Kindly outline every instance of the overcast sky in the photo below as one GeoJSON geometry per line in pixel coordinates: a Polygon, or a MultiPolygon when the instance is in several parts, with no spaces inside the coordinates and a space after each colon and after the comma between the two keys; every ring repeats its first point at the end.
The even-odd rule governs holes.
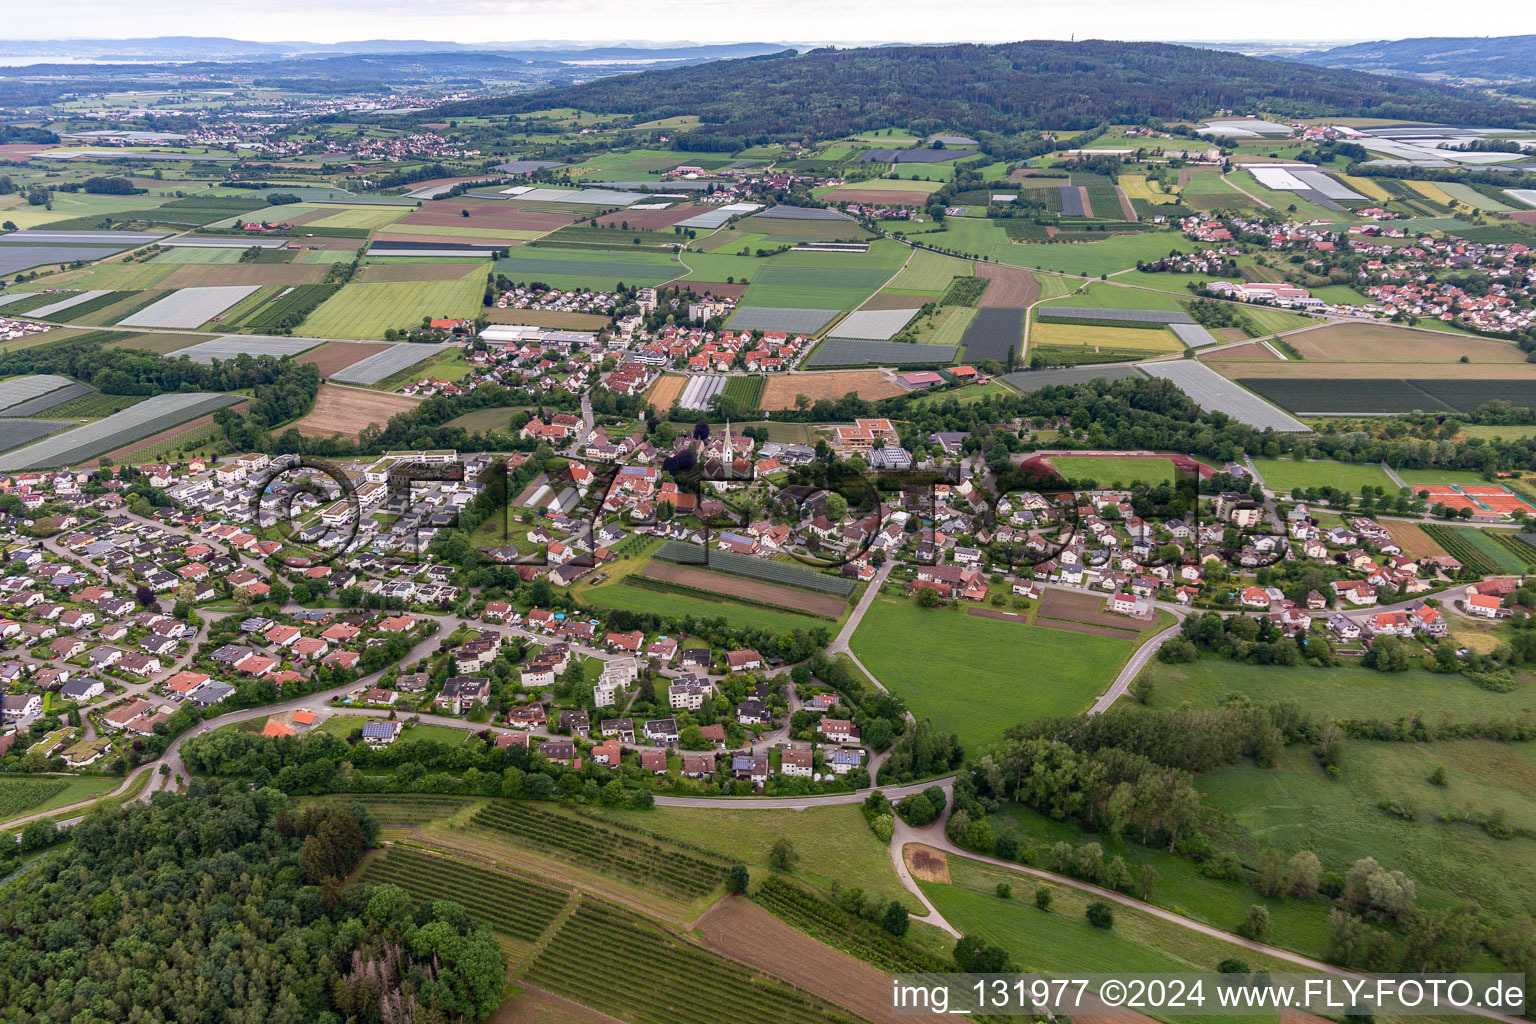
{"type": "Polygon", "coordinates": [[[9,4],[4,27],[10,39],[123,38],[169,35],[225,36],[242,39],[329,42],[366,39],[633,41],[637,40],[841,42],[1004,41],[1032,38],[1098,37],[1137,40],[1361,40],[1463,32],[1512,34],[1536,32],[1536,7],[1527,0],[1461,0],[1454,24],[1446,22],[1444,4],[1427,0],[1290,0],[1283,4],[1257,0],[1091,0],[1067,4],[1037,0],[970,0],[962,4],[924,0],[846,0],[812,3],[799,0],[372,0],[243,0],[233,4],[202,0],[78,0],[62,9],[39,3],[9,4]]]}

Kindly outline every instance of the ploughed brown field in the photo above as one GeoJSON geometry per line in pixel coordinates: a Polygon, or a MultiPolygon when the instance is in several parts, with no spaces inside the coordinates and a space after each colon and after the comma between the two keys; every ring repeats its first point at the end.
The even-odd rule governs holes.
{"type": "Polygon", "coordinates": [[[237,285],[268,285],[285,286],[322,283],[329,267],[324,264],[189,264],[179,267],[159,283],[156,287],[168,289],[190,287],[237,285]]]}
{"type": "Polygon", "coordinates": [[[483,263],[466,262],[452,263],[433,263],[414,262],[389,264],[368,264],[361,268],[356,281],[368,283],[459,280],[473,270],[484,267],[483,263]]]}
{"type": "Polygon", "coordinates": [[[466,200],[461,198],[430,203],[401,219],[400,223],[441,227],[493,228],[508,230],[553,230],[576,222],[578,218],[572,214],[523,210],[495,200],[466,200]],[[471,215],[465,218],[460,211],[468,209],[471,215]]]}
{"type": "Polygon", "coordinates": [[[748,286],[746,283],[725,283],[679,278],[668,282],[660,287],[685,287],[690,289],[696,294],[702,296],[707,294],[718,299],[726,299],[739,300],[748,286]]]}
{"type": "Polygon", "coordinates": [[[1039,299],[1040,285],[1029,271],[1019,268],[990,263],[977,262],[974,267],[975,275],[991,280],[977,304],[982,307],[997,306],[1018,307],[1029,306],[1039,299]]]}
{"type": "Polygon", "coordinates": [[[376,242],[409,243],[422,243],[495,246],[508,248],[523,244],[521,240],[509,239],[502,235],[498,235],[494,227],[486,227],[484,234],[466,237],[457,235],[423,235],[384,231],[376,232],[372,240],[376,242]]]}
{"type": "Polygon", "coordinates": [[[774,375],[768,377],[760,407],[766,410],[794,408],[797,395],[804,394],[812,400],[841,398],[849,392],[856,392],[860,397],[871,401],[906,394],[905,390],[877,370],[839,370],[788,375],[774,375]]]}
{"type": "Polygon", "coordinates": [[[884,207],[899,206],[925,207],[929,198],[929,193],[916,191],[873,189],[869,190],[838,188],[828,193],[825,198],[837,201],[858,203],[884,207]]]}
{"type": "Polygon", "coordinates": [[[1270,348],[1258,342],[1222,350],[1219,354],[1223,360],[1276,360],[1280,359],[1270,348]]]}
{"type": "Polygon", "coordinates": [[[1473,365],[1490,362],[1509,363],[1524,363],[1526,354],[1509,342],[1370,323],[1339,323],[1290,335],[1286,339],[1305,359],[1356,362],[1457,362],[1465,355],[1473,365]]]}
{"type": "Polygon", "coordinates": [[[1447,554],[1444,548],[1432,539],[1418,524],[1384,519],[1383,524],[1394,542],[1402,548],[1404,555],[1414,560],[1447,554]]]}
{"type": "Polygon", "coordinates": [[[600,227],[609,227],[627,223],[629,228],[654,230],[670,227],[701,212],[701,208],[691,203],[680,203],[664,210],[640,210],[618,211],[599,217],[597,222],[600,227]]]}
{"type": "Polygon", "coordinates": [[[356,438],[364,428],[371,424],[384,425],[392,415],[415,408],[419,403],[415,399],[371,390],[338,387],[330,384],[321,384],[313,411],[294,425],[305,436],[324,438],[339,433],[346,437],[356,438]]]}
{"type": "Polygon", "coordinates": [[[895,1016],[891,1010],[891,983],[888,977],[876,968],[824,944],[779,920],[742,896],[728,896],[696,923],[706,946],[799,987],[871,1021],[899,1024],[912,1018],[895,1016]]]}
{"type": "Polygon", "coordinates": [[[679,399],[686,386],[688,378],[676,375],[663,375],[654,382],[647,394],[647,400],[659,410],[667,410],[679,399]]]}
{"type": "Polygon", "coordinates": [[[1037,614],[1037,624],[1040,618],[1049,618],[1134,631],[1138,628],[1134,621],[1125,616],[1103,611],[1104,597],[1095,594],[1069,592],[1052,589],[1046,591],[1040,602],[1037,614]]]}
{"type": "Polygon", "coordinates": [[[643,571],[644,577],[696,589],[790,609],[801,609],[811,614],[836,619],[847,610],[847,603],[840,598],[772,584],[743,577],[654,560],[643,571]]]}
{"type": "Polygon", "coordinates": [[[393,347],[391,343],[371,343],[329,342],[303,355],[296,361],[315,364],[321,376],[329,376],[383,350],[393,347]]]}
{"type": "Polygon", "coordinates": [[[927,300],[921,295],[908,295],[894,294],[881,292],[872,296],[858,308],[864,310],[915,309],[921,307],[927,300]]]}

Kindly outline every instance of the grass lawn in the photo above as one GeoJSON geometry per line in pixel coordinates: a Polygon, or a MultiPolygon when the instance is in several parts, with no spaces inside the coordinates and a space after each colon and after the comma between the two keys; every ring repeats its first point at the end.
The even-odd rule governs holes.
{"type": "Polygon", "coordinates": [[[965,332],[978,311],[975,307],[942,306],[934,316],[925,319],[916,339],[919,343],[951,345],[960,346],[965,332]]]}
{"type": "Polygon", "coordinates": [[[1531,425],[1503,426],[1467,425],[1462,428],[1462,435],[1469,438],[1489,439],[1500,438],[1511,440],[1521,439],[1536,436],[1536,424],[1531,425]]]}
{"type": "Polygon", "coordinates": [[[1134,267],[1138,260],[1153,260],[1166,256],[1172,250],[1189,251],[1195,244],[1181,234],[1165,232],[1144,232],[1130,235],[1112,235],[1101,241],[1086,243],[1005,243],[997,248],[993,258],[1012,265],[1094,276],[1112,273],[1134,267]]]}
{"type": "Polygon", "coordinates": [[[599,816],[710,850],[745,863],[755,876],[768,871],[768,852],[780,837],[790,840],[801,858],[792,876],[826,893],[835,881],[845,887],[857,885],[883,902],[897,898],[914,911],[922,910],[897,879],[887,848],[869,829],[858,805],[837,805],[794,810],[658,807],[644,811],[593,808],[599,816]]]}
{"type": "MultiPolygon", "coordinates": [[[[686,268],[669,256],[653,252],[631,252],[611,250],[551,249],[524,248],[512,248],[507,258],[495,262],[495,271],[521,283],[539,281],[560,289],[581,288],[610,291],[620,282],[643,286],[658,284],[687,274],[686,268]]],[[[477,282],[477,297],[483,289],[483,278],[477,282]]],[[[708,280],[723,280],[723,278],[700,278],[708,280]]]]}
{"type": "Polygon", "coordinates": [[[483,272],[477,268],[458,280],[366,283],[350,283],[320,305],[303,323],[303,331],[307,336],[382,339],[386,329],[416,327],[424,317],[473,318],[480,309],[484,285],[483,272]]]}
{"type": "Polygon", "coordinates": [[[1115,905],[1113,929],[1098,929],[1086,923],[1085,910],[1094,897],[1075,889],[1052,885],[1054,901],[1050,912],[1039,911],[1032,900],[1036,882],[1024,874],[951,856],[948,860],[952,884],[922,883],[923,890],[946,920],[966,934],[975,934],[1006,949],[1021,970],[1049,972],[1098,971],[1111,964],[1119,971],[1138,972],[1211,971],[1225,957],[1239,955],[1255,968],[1281,970],[1286,965],[1183,928],[1174,927],[1150,915],[1115,905]],[[1006,900],[995,895],[998,882],[1011,883],[1014,896],[1006,900]]]}
{"type": "Polygon", "coordinates": [[[1205,774],[1196,781],[1211,803],[1227,812],[1249,833],[1283,849],[1312,849],[1328,870],[1344,870],[1359,857],[1373,856],[1389,869],[1401,869],[1418,883],[1419,904],[1434,906],[1471,898],[1500,917],[1525,912],[1536,897],[1536,843],[1529,839],[1497,840],[1471,825],[1442,823],[1436,816],[1470,808],[1479,812],[1503,811],[1510,826],[1536,827],[1536,751],[1530,744],[1460,741],[1418,745],[1354,741],[1348,744],[1340,780],[1328,780],[1308,750],[1297,746],[1284,751],[1275,770],[1237,766],[1205,774]],[[1418,810],[1418,820],[1406,821],[1378,809],[1386,798],[1411,804],[1418,810]],[[1447,786],[1437,788],[1426,779],[1439,764],[1447,769],[1447,786]]]}
{"type": "MultiPolygon", "coordinates": [[[[852,309],[883,286],[902,265],[910,250],[891,240],[876,240],[865,254],[791,251],[761,260],[754,260],[757,268],[750,276],[751,285],[741,300],[741,305],[825,309],[852,309]]],[[[702,271],[696,267],[694,277],[703,278],[702,271]]]]}
{"type": "Polygon", "coordinates": [[[969,386],[958,391],[924,394],[911,401],[914,408],[922,408],[929,405],[941,404],[947,401],[955,401],[962,405],[974,403],[988,397],[1009,395],[1013,393],[1010,389],[994,380],[989,380],[986,384],[969,386]]]}
{"type": "Polygon", "coordinates": [[[1463,720],[1515,715],[1536,709],[1536,686],[1529,671],[1517,674],[1520,685],[1511,693],[1496,693],[1479,688],[1459,675],[1438,675],[1416,668],[1402,673],[1383,673],[1351,663],[1327,669],[1304,666],[1289,667],[1240,665],[1219,657],[1206,657],[1190,664],[1170,665],[1153,659],[1141,673],[1156,683],[1151,707],[1173,709],[1187,700],[1197,709],[1216,707],[1227,694],[1235,693],[1266,701],[1295,699],[1311,712],[1336,718],[1397,719],[1420,711],[1430,723],[1453,717],[1463,720]]]}
{"type": "Polygon", "coordinates": [[[419,724],[403,729],[401,740],[405,742],[419,742],[432,741],[452,746],[461,745],[470,734],[468,730],[446,726],[419,724]]]}
{"type": "MultiPolygon", "coordinates": [[[[1253,904],[1263,904],[1270,910],[1278,942],[1285,947],[1319,957],[1326,951],[1328,906],[1323,898],[1305,902],[1265,898],[1246,879],[1235,881],[1212,879],[1201,873],[1198,863],[1158,846],[1147,847],[1131,839],[1113,837],[1089,829],[1072,819],[1057,821],[1022,804],[1006,804],[988,818],[996,835],[1013,835],[1024,849],[1032,850],[1040,864],[1055,843],[1064,841],[1076,846],[1089,842],[1100,842],[1107,857],[1122,855],[1134,873],[1149,863],[1159,874],[1150,900],[1154,904],[1216,927],[1231,930],[1253,904]]],[[[1230,837],[1216,836],[1218,848],[1233,847],[1230,837]]],[[[1020,893],[1015,882],[1015,898],[1029,899],[1030,892],[1020,893]]],[[[1240,855],[1252,855],[1243,844],[1238,844],[1240,855]]]]}
{"type": "Polygon", "coordinates": [[[1119,487],[1140,480],[1152,484],[1171,481],[1175,478],[1175,467],[1169,459],[1121,457],[1074,457],[1052,456],[1051,463],[1058,471],[1069,479],[1094,479],[1102,485],[1119,487]]]}
{"type": "Polygon", "coordinates": [[[1329,486],[1355,493],[1363,486],[1385,487],[1390,493],[1396,493],[1398,488],[1377,463],[1356,464],[1330,461],[1300,461],[1289,459],[1254,459],[1254,465],[1270,490],[1285,491],[1313,487],[1329,486]]]}
{"type": "MultiPolygon", "coordinates": [[[[1059,306],[1132,310],[1182,311],[1185,305],[1194,296],[1176,294],[1171,291],[1157,291],[1146,288],[1123,287],[1105,282],[1094,282],[1079,292],[1043,303],[1043,307],[1059,306]]],[[[1140,274],[1146,278],[1160,278],[1175,286],[1190,279],[1185,275],[1153,274],[1140,274]]],[[[1115,277],[1117,282],[1126,280],[1128,274],[1115,277]]]]}
{"type": "Polygon", "coordinates": [[[739,604],[717,596],[707,600],[694,595],[659,591],[615,581],[589,589],[578,595],[581,601],[600,608],[616,608],[639,612],[649,612],[680,620],[689,615],[699,620],[722,617],[733,627],[782,631],[805,630],[833,626],[830,621],[753,605],[739,604]]]}
{"type": "Polygon", "coordinates": [[[431,363],[419,371],[419,377],[450,381],[456,381],[471,371],[472,368],[461,352],[456,352],[447,358],[431,363]]]}
{"type": "Polygon", "coordinates": [[[1249,305],[1240,311],[1264,333],[1276,333],[1294,330],[1316,324],[1316,320],[1303,315],[1257,305],[1249,305]]]}
{"type": "Polygon", "coordinates": [[[1000,739],[1007,726],[1041,717],[1079,713],[1108,688],[1135,645],[1126,640],[967,615],[964,610],[924,609],[909,601],[877,598],[852,638],[852,648],[863,664],[919,717],[930,717],[938,728],[957,733],[970,753],[1000,739]]]}
{"type": "Polygon", "coordinates": [[[481,433],[489,431],[504,431],[509,429],[512,415],[518,409],[524,407],[492,407],[472,411],[449,421],[446,426],[460,427],[472,433],[481,433]]]}
{"type": "MultiPolygon", "coordinates": [[[[390,224],[405,214],[414,211],[412,206],[375,205],[340,208],[323,218],[307,223],[313,227],[378,229],[390,224]]],[[[318,209],[333,209],[330,207],[321,207],[318,209]]]]}
{"type": "Polygon", "coordinates": [[[941,254],[919,249],[914,250],[907,265],[891,280],[889,287],[895,289],[942,293],[948,286],[953,277],[972,276],[973,266],[972,262],[941,254]]]}

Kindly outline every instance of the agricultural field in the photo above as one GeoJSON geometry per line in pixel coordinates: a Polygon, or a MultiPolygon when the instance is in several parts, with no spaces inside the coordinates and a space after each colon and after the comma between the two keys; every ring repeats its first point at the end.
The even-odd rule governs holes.
{"type": "Polygon", "coordinates": [[[813,402],[823,399],[834,400],[852,392],[867,400],[873,401],[907,393],[906,391],[878,370],[837,370],[793,375],[777,375],[768,377],[760,407],[765,410],[795,409],[797,395],[805,394],[813,402]]]}
{"type": "Polygon", "coordinates": [[[8,775],[0,778],[0,822],[24,815],[49,810],[90,799],[111,791],[121,784],[121,779],[93,776],[34,776],[8,775]]]}
{"type": "Polygon", "coordinates": [[[450,861],[406,847],[394,846],[368,859],[357,877],[357,882],[399,885],[419,900],[450,899],[464,907],[472,918],[496,932],[524,942],[535,942],[568,904],[568,894],[508,873],[480,868],[455,859],[450,861]]]}
{"type": "Polygon", "coordinates": [[[481,307],[484,284],[483,273],[477,269],[455,281],[428,281],[348,284],[312,312],[303,322],[303,332],[310,337],[382,339],[386,330],[416,327],[423,318],[473,318],[481,307]]]}
{"type": "Polygon", "coordinates": [[[761,261],[743,298],[744,305],[817,309],[852,309],[885,285],[906,258],[906,248],[893,242],[881,240],[872,243],[866,254],[791,251],[761,261]]]}
{"type": "Polygon", "coordinates": [[[1011,265],[1094,277],[1133,268],[1138,260],[1154,260],[1167,256],[1170,250],[1189,251],[1195,244],[1182,235],[1163,232],[1139,232],[1134,234],[1108,236],[1102,241],[1060,244],[1028,243],[1003,244],[992,253],[992,258],[1011,265]]]}
{"type": "Polygon", "coordinates": [[[1445,550],[1428,535],[1419,524],[1397,520],[1386,520],[1383,524],[1394,542],[1401,548],[1406,556],[1416,560],[1446,554],[1445,550]]]}
{"type": "Polygon", "coordinates": [[[1044,347],[1086,349],[1098,353],[1133,353],[1140,357],[1181,352],[1185,349],[1183,343],[1166,327],[1149,328],[1070,324],[1054,322],[1036,321],[1031,324],[1029,334],[1029,348],[1044,347]]]}
{"type": "Polygon", "coordinates": [[[1211,363],[1211,368],[1284,408],[1306,414],[1385,414],[1421,411],[1470,413],[1475,407],[1498,397],[1516,404],[1529,398],[1531,383],[1514,375],[1528,372],[1523,364],[1489,364],[1481,366],[1405,364],[1362,365],[1346,377],[1319,372],[1290,375],[1272,372],[1277,368],[1307,367],[1310,371],[1325,371],[1328,364],[1292,361],[1211,363]],[[1407,368],[1445,377],[1403,379],[1396,376],[1407,368]],[[1478,376],[1448,374],[1453,369],[1478,371],[1478,376]],[[1504,365],[1511,371],[1510,376],[1494,375],[1504,365]]]}
{"type": "Polygon", "coordinates": [[[80,463],[226,406],[243,402],[241,396],[212,393],[168,393],[145,399],[122,411],[8,453],[0,461],[0,471],[10,472],[29,468],[49,468],[80,463]]]}
{"type": "Polygon", "coordinates": [[[1523,363],[1526,355],[1512,344],[1495,340],[1427,332],[1383,324],[1361,323],[1337,323],[1292,335],[1285,340],[1307,360],[1344,362],[1391,363],[1429,363],[1439,361],[1454,363],[1465,357],[1473,363],[1523,363]]]}
{"type": "Polygon", "coordinates": [[[700,847],[726,858],[746,864],[755,873],[768,870],[767,854],[777,837],[789,838],[802,858],[794,874],[796,880],[826,894],[838,886],[858,885],[883,901],[896,899],[917,908],[896,877],[886,847],[870,831],[856,805],[828,805],[798,810],[660,807],[645,811],[605,808],[596,812],[604,820],[640,829],[689,846],[700,847]]]}
{"type": "Polygon", "coordinates": [[[679,400],[690,378],[681,375],[663,374],[653,383],[647,395],[648,402],[661,410],[668,409],[679,400]]]}
{"type": "Polygon", "coordinates": [[[846,599],[857,586],[852,579],[838,575],[830,575],[807,566],[792,562],[773,561],[718,551],[676,541],[670,541],[657,552],[656,557],[686,565],[708,564],[714,570],[825,594],[834,594],[846,599]]]}
{"type": "Polygon", "coordinates": [[[1330,487],[1358,494],[1363,486],[1385,488],[1388,493],[1396,493],[1397,487],[1378,464],[1357,464],[1329,461],[1301,461],[1290,459],[1261,459],[1253,460],[1254,465],[1267,487],[1277,491],[1291,491],[1308,488],[1330,487]]]}
{"type": "Polygon", "coordinates": [[[971,276],[973,264],[967,261],[922,249],[913,250],[907,264],[889,281],[887,290],[898,292],[910,291],[925,294],[942,294],[954,277],[971,276]]]}
{"type": "Polygon", "coordinates": [[[517,801],[498,801],[479,810],[471,820],[471,826],[492,831],[518,844],[571,862],[585,870],[616,877],[644,889],[662,890],[671,897],[688,901],[711,895],[723,883],[728,862],[712,854],[705,854],[635,832],[610,827],[575,815],[560,813],[517,801]]]}
{"type": "Polygon", "coordinates": [[[1521,553],[1525,545],[1502,544],[1496,538],[1498,532],[1472,527],[1461,527],[1426,523],[1421,528],[1428,537],[1465,566],[1483,575],[1499,573],[1525,573],[1532,563],[1521,553]]]}
{"type": "Polygon", "coordinates": [[[729,377],[721,397],[733,400],[743,413],[753,412],[759,408],[766,378],[762,376],[750,375],[752,376],[733,376],[729,377]]]}
{"type": "Polygon", "coordinates": [[[652,560],[640,573],[644,578],[687,592],[698,592],[699,596],[718,595],[748,604],[757,604],[789,611],[799,610],[829,619],[837,619],[847,611],[847,601],[841,598],[810,595],[803,591],[696,567],[652,560]]]}
{"type": "Polygon", "coordinates": [[[329,342],[307,352],[297,361],[315,364],[321,375],[327,377],[367,357],[386,350],[391,346],[387,343],[374,344],[345,342],[329,342]]]}
{"type": "Polygon", "coordinates": [[[753,1024],[856,1024],[859,1019],[816,997],[789,987],[674,935],[630,912],[586,897],[532,960],[525,974],[528,982],[632,1024],[670,1024],[678,1019],[676,1007],[686,1006],[701,1019],[749,1021],[753,1024]],[[596,956],[606,964],[602,973],[590,969],[596,956]],[[612,985],[611,977],[623,977],[626,984],[612,985]]]}
{"type": "Polygon", "coordinates": [[[999,740],[1008,725],[1054,715],[1072,715],[1086,709],[1109,685],[1136,647],[1131,641],[969,615],[962,609],[924,609],[909,601],[881,597],[874,601],[851,640],[852,650],[862,663],[920,718],[930,717],[938,729],[956,732],[969,750],[999,740]]]}
{"type": "MultiPolygon", "coordinates": [[[[597,250],[515,248],[506,258],[495,262],[494,271],[520,283],[541,282],[560,289],[612,290],[620,282],[634,286],[654,286],[677,278],[682,267],[677,259],[658,253],[597,250]]],[[[694,257],[690,253],[688,265],[694,265],[694,257]]],[[[477,282],[476,293],[477,301],[481,290],[477,282]]]]}
{"type": "Polygon", "coordinates": [[[1295,700],[1313,712],[1335,719],[1392,720],[1421,711],[1425,721],[1434,724],[1449,720],[1463,721],[1514,715],[1536,708],[1536,675],[1526,671],[1515,674],[1519,686],[1511,693],[1497,693],[1481,689],[1462,676],[1434,674],[1415,667],[1406,672],[1383,673],[1348,662],[1332,668],[1260,666],[1244,666],[1241,673],[1233,673],[1234,663],[1219,657],[1206,657],[1189,664],[1171,665],[1153,659],[1140,673],[1155,683],[1150,707],[1173,710],[1186,700],[1197,709],[1217,707],[1232,692],[1265,701],[1295,700]]]}
{"type": "Polygon", "coordinates": [[[356,439],[364,428],[371,425],[382,427],[391,416],[416,409],[420,403],[416,399],[360,389],[321,384],[313,410],[293,425],[302,435],[323,439],[340,433],[345,438],[356,439]]]}
{"type": "Polygon", "coordinates": [[[1121,310],[1151,310],[1165,312],[1183,312],[1190,297],[1148,287],[1125,287],[1120,284],[1134,278],[1151,280],[1153,285],[1180,282],[1184,275],[1152,274],[1137,274],[1133,271],[1129,274],[1117,275],[1113,284],[1108,282],[1092,282],[1066,296],[1044,301],[1037,313],[1046,311],[1055,306],[1082,308],[1121,310]]]}
{"type": "Polygon", "coordinates": [[[764,629],[786,632],[797,630],[805,631],[828,626],[827,620],[804,615],[730,601],[724,598],[702,603],[697,596],[661,591],[630,583],[621,578],[581,590],[577,595],[584,603],[607,609],[620,609],[641,613],[647,612],[680,620],[691,617],[700,620],[720,618],[735,628],[764,629]]]}

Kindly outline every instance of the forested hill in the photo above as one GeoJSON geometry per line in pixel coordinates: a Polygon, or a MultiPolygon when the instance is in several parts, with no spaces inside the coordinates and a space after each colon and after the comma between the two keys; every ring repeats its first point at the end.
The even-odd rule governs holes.
{"type": "Polygon", "coordinates": [[[1291,59],[1325,66],[1410,76],[1443,76],[1476,81],[1536,81],[1536,35],[1493,37],[1431,37],[1368,42],[1297,54],[1291,59]]]}
{"type": "Polygon", "coordinates": [[[605,114],[633,115],[639,121],[686,114],[701,115],[705,134],[739,138],[750,144],[772,139],[827,138],[883,127],[1002,133],[1034,128],[1081,129],[1102,123],[1207,117],[1219,109],[1304,115],[1330,114],[1517,126],[1536,122],[1534,112],[1451,87],[1175,45],[1152,43],[1030,41],[988,46],[889,47],[779,54],[613,77],[581,85],[438,107],[431,117],[521,113],[566,105],[605,114]]]}

